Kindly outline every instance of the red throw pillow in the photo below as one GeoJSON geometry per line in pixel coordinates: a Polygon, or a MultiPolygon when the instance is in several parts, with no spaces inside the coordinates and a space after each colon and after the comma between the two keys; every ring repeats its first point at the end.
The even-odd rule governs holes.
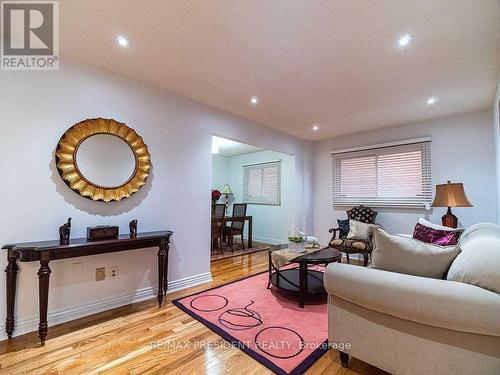
{"type": "Polygon", "coordinates": [[[421,224],[417,223],[414,229],[413,238],[421,241],[426,243],[430,243],[442,246],[448,246],[457,245],[461,232],[453,231],[439,230],[428,227],[421,224]]]}

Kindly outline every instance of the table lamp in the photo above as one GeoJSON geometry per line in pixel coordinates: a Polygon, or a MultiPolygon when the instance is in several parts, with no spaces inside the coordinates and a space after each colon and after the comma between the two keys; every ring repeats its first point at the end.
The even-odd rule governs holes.
{"type": "Polygon", "coordinates": [[[471,207],[473,206],[468,199],[465,193],[464,188],[462,183],[452,183],[448,180],[446,184],[436,185],[436,194],[431,207],[447,207],[447,213],[442,218],[442,225],[453,228],[457,228],[458,224],[458,218],[452,214],[451,207],[471,207]]]}
{"type": "Polygon", "coordinates": [[[229,195],[233,195],[233,194],[229,185],[227,184],[225,184],[223,188],[222,194],[225,196],[225,205],[226,217],[228,214],[228,199],[229,195]]]}

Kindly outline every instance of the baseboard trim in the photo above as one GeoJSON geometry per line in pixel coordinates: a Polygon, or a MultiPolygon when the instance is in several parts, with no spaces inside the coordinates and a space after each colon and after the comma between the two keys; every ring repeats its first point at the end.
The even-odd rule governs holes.
{"type": "MultiPolygon", "coordinates": [[[[49,327],[87,316],[105,311],[122,306],[155,298],[157,298],[157,288],[148,287],[136,291],[136,292],[119,296],[113,297],[71,308],[54,311],[49,311],[48,316],[49,327]]],[[[209,272],[169,282],[168,293],[184,289],[204,283],[212,281],[211,273],[209,272]]],[[[17,320],[13,337],[38,330],[39,319],[38,315],[33,317],[17,320]]],[[[4,321],[0,326],[0,341],[7,339],[4,321]]]]}
{"type": "Polygon", "coordinates": [[[253,240],[257,242],[261,242],[275,245],[279,245],[284,243],[288,243],[288,240],[282,240],[278,239],[261,237],[257,237],[253,236],[253,240]]]}
{"type": "Polygon", "coordinates": [[[212,281],[212,276],[210,272],[200,274],[185,278],[169,282],[168,293],[173,292],[184,289],[204,283],[212,281]]]}

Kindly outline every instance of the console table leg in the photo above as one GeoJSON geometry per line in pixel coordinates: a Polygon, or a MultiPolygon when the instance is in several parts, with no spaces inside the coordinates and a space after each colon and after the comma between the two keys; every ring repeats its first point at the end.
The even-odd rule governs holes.
{"type": "Polygon", "coordinates": [[[40,320],[39,325],[39,336],[42,346],[44,346],[48,331],[47,315],[48,307],[49,280],[51,272],[49,266],[49,262],[48,255],[42,254],[40,262],[41,266],[38,272],[39,282],[39,316],[40,320]]]}
{"type": "Polygon", "coordinates": [[[163,290],[165,296],[167,294],[168,284],[168,263],[169,249],[169,245],[167,242],[165,245],[165,257],[163,275],[163,290]]]}
{"type": "Polygon", "coordinates": [[[162,305],[164,290],[163,291],[164,285],[164,278],[165,256],[165,247],[163,244],[159,246],[158,257],[158,302],[160,309],[162,305]]]}
{"type": "Polygon", "coordinates": [[[14,328],[15,322],[14,312],[15,308],[16,287],[18,270],[17,259],[19,258],[19,254],[17,251],[9,250],[8,253],[8,263],[5,269],[6,277],[6,288],[7,310],[6,325],[5,330],[9,339],[11,339],[14,328]]]}

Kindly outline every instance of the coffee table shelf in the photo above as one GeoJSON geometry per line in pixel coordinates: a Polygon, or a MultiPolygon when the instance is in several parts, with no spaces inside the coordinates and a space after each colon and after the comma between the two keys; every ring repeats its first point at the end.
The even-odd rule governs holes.
{"type": "Polygon", "coordinates": [[[309,266],[316,265],[324,265],[325,267],[330,263],[337,262],[341,262],[342,255],[338,250],[331,248],[325,248],[307,254],[299,255],[288,262],[288,265],[297,264],[299,267],[279,269],[275,267],[272,261],[272,250],[269,250],[269,276],[268,289],[272,285],[279,290],[290,292],[294,292],[298,294],[299,306],[304,307],[305,297],[311,295],[326,294],[323,283],[324,272],[314,269],[310,269],[309,266]]]}
{"type": "MultiPolygon", "coordinates": [[[[292,292],[300,292],[300,273],[298,267],[294,269],[289,269],[283,270],[278,273],[274,272],[271,277],[271,283],[278,288],[292,292]],[[279,274],[280,276],[280,281],[277,280],[279,274]]],[[[306,294],[320,294],[326,292],[323,285],[323,277],[324,273],[320,271],[309,270],[307,273],[307,287],[306,294]]]]}

